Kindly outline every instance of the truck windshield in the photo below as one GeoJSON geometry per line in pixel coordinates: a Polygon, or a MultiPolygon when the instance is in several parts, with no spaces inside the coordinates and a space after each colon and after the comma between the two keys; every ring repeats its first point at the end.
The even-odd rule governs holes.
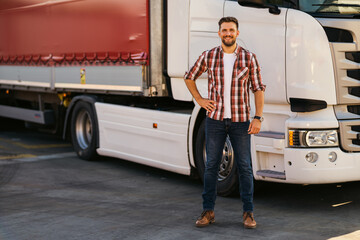
{"type": "Polygon", "coordinates": [[[360,18],[360,0],[299,0],[299,9],[312,15],[328,17],[351,17],[360,18]]]}

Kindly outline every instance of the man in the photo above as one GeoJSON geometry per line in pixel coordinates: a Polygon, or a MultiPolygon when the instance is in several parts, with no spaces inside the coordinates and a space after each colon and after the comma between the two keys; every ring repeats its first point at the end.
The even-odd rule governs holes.
{"type": "Polygon", "coordinates": [[[215,206],[217,177],[222,154],[227,135],[229,135],[234,152],[234,157],[238,167],[240,186],[240,192],[243,205],[243,223],[245,228],[256,228],[256,222],[253,215],[253,179],[251,163],[250,142],[250,134],[254,134],[259,133],[261,127],[264,98],[265,85],[263,85],[257,60],[255,55],[237,45],[236,40],[239,34],[237,18],[232,17],[225,17],[219,20],[219,29],[218,34],[222,42],[221,46],[216,47],[203,53],[198,59],[192,68],[184,76],[185,82],[189,90],[196,101],[201,107],[207,110],[207,116],[205,121],[206,149],[206,163],[204,177],[204,189],[202,194],[203,200],[203,211],[196,223],[196,227],[203,227],[215,222],[214,207],[215,206]],[[208,99],[201,97],[194,81],[206,70],[208,73],[208,99]],[[250,123],[249,87],[254,92],[256,113],[254,118],[250,123]]]}

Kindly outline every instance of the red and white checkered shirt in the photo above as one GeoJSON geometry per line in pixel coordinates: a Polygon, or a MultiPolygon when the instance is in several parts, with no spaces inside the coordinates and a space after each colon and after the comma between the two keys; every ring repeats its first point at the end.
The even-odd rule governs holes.
{"type": "MultiPolygon", "coordinates": [[[[249,88],[254,92],[259,90],[264,91],[266,86],[262,84],[262,78],[260,73],[260,69],[255,54],[248,51],[237,45],[235,50],[236,58],[233,70],[231,88],[231,118],[232,122],[245,122],[250,120],[250,105],[249,88]]],[[[224,112],[224,70],[223,55],[224,55],[221,45],[210,50],[203,52],[194,65],[185,75],[184,79],[196,80],[199,77],[206,71],[208,72],[208,98],[216,102],[215,106],[215,110],[211,112],[207,112],[207,116],[215,120],[223,120],[224,112]]]]}

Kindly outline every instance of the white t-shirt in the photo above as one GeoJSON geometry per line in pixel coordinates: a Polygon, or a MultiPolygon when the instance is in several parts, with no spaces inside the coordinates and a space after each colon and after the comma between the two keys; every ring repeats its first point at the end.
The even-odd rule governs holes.
{"type": "Polygon", "coordinates": [[[236,54],[235,53],[227,54],[229,53],[224,53],[223,61],[224,63],[224,118],[231,118],[231,88],[233,69],[236,58],[236,54]]]}

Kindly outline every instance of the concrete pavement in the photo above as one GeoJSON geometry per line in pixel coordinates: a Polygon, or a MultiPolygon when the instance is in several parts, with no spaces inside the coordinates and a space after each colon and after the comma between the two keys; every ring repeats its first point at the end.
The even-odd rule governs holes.
{"type": "Polygon", "coordinates": [[[255,195],[255,218],[259,225],[255,230],[243,229],[241,222],[241,201],[236,197],[226,198],[218,197],[215,213],[216,223],[206,228],[196,228],[194,224],[201,211],[201,199],[202,183],[188,177],[112,158],[103,158],[99,161],[89,162],[78,159],[67,144],[53,135],[14,129],[0,129],[0,156],[20,155],[19,158],[0,159],[0,239],[9,240],[40,239],[87,239],[246,239],[360,239],[360,183],[299,186],[301,185],[264,184],[255,195]],[[15,141],[27,145],[36,145],[53,144],[59,147],[37,148],[26,148],[18,144],[11,144],[15,141]],[[33,155],[23,157],[19,154],[33,155]]]}

